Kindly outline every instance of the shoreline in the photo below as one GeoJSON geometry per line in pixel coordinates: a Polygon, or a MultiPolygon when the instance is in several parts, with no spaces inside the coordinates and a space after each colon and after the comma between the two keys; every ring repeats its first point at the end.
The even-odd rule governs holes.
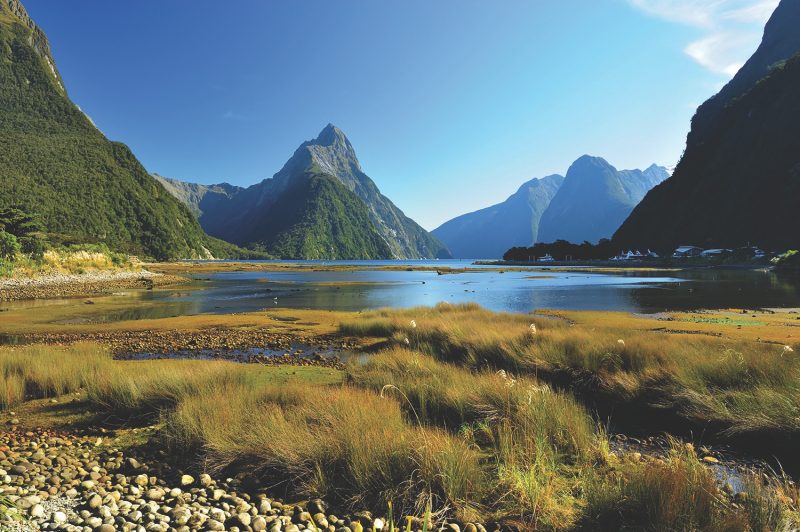
{"type": "Polygon", "coordinates": [[[112,293],[117,290],[134,288],[147,289],[185,283],[187,278],[142,270],[140,271],[97,271],[80,274],[69,274],[57,273],[28,277],[0,279],[0,301],[12,301],[36,299],[45,299],[94,296],[112,293]]]}
{"type": "Polygon", "coordinates": [[[690,262],[683,263],[666,260],[632,261],[586,260],[541,262],[543,261],[508,261],[499,259],[497,260],[477,260],[472,263],[476,265],[501,267],[505,266],[516,267],[563,268],[575,269],[580,268],[591,268],[599,271],[612,269],[625,271],[632,270],[667,271],[702,270],[713,270],[774,271],[774,266],[767,264],[754,264],[750,263],[734,264],[716,264],[708,263],[702,264],[690,262]]]}

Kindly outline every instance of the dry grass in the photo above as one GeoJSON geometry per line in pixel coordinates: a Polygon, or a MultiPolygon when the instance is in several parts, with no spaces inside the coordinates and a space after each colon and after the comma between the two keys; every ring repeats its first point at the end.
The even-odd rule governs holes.
{"type": "Polygon", "coordinates": [[[214,469],[244,467],[262,477],[265,483],[286,485],[288,492],[299,497],[323,496],[348,505],[381,508],[389,501],[406,510],[420,512],[431,494],[440,506],[462,507],[470,501],[479,500],[483,474],[478,453],[460,440],[439,430],[420,427],[407,423],[396,400],[348,387],[329,389],[302,386],[292,388],[265,386],[257,389],[234,387],[223,388],[210,395],[197,395],[183,402],[167,418],[165,431],[175,448],[199,448],[214,469]]]}
{"type": "MultiPolygon", "coordinates": [[[[564,324],[542,320],[532,335],[527,317],[499,316],[492,325],[489,343],[468,326],[445,328],[462,314],[472,314],[473,325],[488,314],[472,306],[435,310],[437,322],[418,315],[413,328],[407,314],[393,317],[392,336],[407,335],[424,350],[398,346],[372,356],[364,366],[351,365],[345,385],[324,376],[304,382],[277,380],[266,368],[222,362],[184,361],[114,362],[101,347],[83,344],[68,348],[36,347],[0,350],[0,367],[31,396],[66,393],[83,387],[89,405],[109,418],[159,421],[159,438],[174,455],[225,474],[244,470],[297,499],[321,496],[352,508],[383,511],[390,500],[400,512],[422,514],[428,501],[433,501],[433,510],[456,516],[464,521],[493,518],[525,530],[606,529],[697,530],[764,530],[790,523],[798,494],[780,485],[753,481],[744,503],[734,507],[704,465],[681,446],[667,459],[636,462],[610,454],[608,441],[583,407],[570,395],[553,391],[532,376],[486,369],[511,348],[521,351],[508,365],[529,368],[541,336],[569,331],[564,324]],[[422,350],[435,351],[454,342],[453,333],[463,345],[459,352],[434,357],[422,350]],[[505,330],[517,332],[500,342],[505,330]],[[435,335],[425,331],[437,323],[435,335]]],[[[625,341],[632,353],[610,367],[600,365],[597,372],[641,374],[666,364],[640,352],[644,347],[625,341]]],[[[22,400],[13,383],[7,387],[6,405],[22,400]]],[[[753,360],[753,371],[761,367],[763,382],[778,378],[753,360]]],[[[738,383],[737,370],[723,381],[738,383]]],[[[710,368],[694,377],[706,382],[710,368]]]]}
{"type": "Polygon", "coordinates": [[[108,353],[95,345],[79,344],[68,348],[56,348],[41,346],[33,346],[24,348],[0,350],[0,409],[8,409],[28,399],[53,397],[76,391],[95,380],[110,359],[108,353]]]}
{"type": "Polygon", "coordinates": [[[674,442],[672,452],[664,459],[658,459],[644,463],[626,461],[593,473],[586,485],[586,507],[583,525],[586,529],[617,530],[621,529],[666,531],[683,530],[732,531],[757,531],[791,529],[797,525],[796,515],[787,512],[782,488],[776,484],[768,486],[758,477],[750,480],[745,494],[741,496],[739,504],[732,503],[720,490],[713,473],[699,462],[693,448],[674,442]]]}
{"type": "Polygon", "coordinates": [[[473,372],[453,365],[438,362],[426,355],[397,347],[375,356],[364,366],[351,365],[349,378],[354,384],[400,398],[408,418],[426,426],[443,427],[470,446],[480,449],[485,459],[484,481],[487,499],[479,502],[499,518],[532,526],[551,528],[574,523],[579,514],[579,502],[572,491],[584,469],[591,467],[595,460],[604,460],[605,439],[594,431],[594,424],[586,411],[569,396],[554,392],[534,379],[514,377],[504,372],[473,372]]]}
{"type": "Polygon", "coordinates": [[[590,327],[588,323],[568,327],[565,321],[536,316],[491,313],[473,305],[440,305],[433,309],[422,308],[399,311],[379,311],[365,314],[359,320],[344,323],[339,327],[342,334],[388,337],[397,345],[406,345],[443,360],[475,369],[485,368],[534,375],[567,368],[594,385],[596,390],[624,402],[643,401],[644,394],[657,397],[659,405],[673,408],[688,419],[719,421],[729,425],[728,433],[745,432],[777,427],[789,431],[800,431],[800,359],[794,346],[790,352],[781,345],[703,336],[673,335],[641,330],[622,329],[608,324],[603,327],[590,327]]]}

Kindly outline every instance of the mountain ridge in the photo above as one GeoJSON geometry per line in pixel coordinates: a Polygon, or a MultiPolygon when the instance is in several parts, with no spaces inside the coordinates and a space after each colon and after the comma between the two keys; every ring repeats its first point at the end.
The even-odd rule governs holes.
{"type": "Polygon", "coordinates": [[[187,208],[166,191],[144,168],[127,146],[107,139],[68,97],[54,62],[46,35],[33,21],[18,0],[0,0],[0,101],[4,102],[0,115],[0,142],[4,147],[0,152],[0,207],[19,207],[38,216],[46,232],[62,241],[77,242],[103,242],[113,249],[163,260],[212,257],[212,252],[222,252],[230,247],[207,237],[187,208]]]}
{"type": "Polygon", "coordinates": [[[240,245],[252,245],[264,241],[259,232],[264,230],[264,226],[259,222],[280,200],[282,196],[292,185],[293,180],[300,178],[310,172],[334,177],[343,187],[360,199],[366,206],[370,221],[391,252],[385,258],[415,259],[422,258],[446,258],[450,256],[445,245],[409,218],[387,198],[380,191],[371,178],[364,173],[351,143],[344,133],[334,125],[328,124],[316,138],[302,143],[282,167],[273,177],[237,191],[226,201],[221,201],[210,210],[204,210],[199,219],[202,226],[209,234],[240,245]]]}
{"type": "Polygon", "coordinates": [[[709,247],[735,247],[755,244],[777,251],[800,246],[800,237],[785,228],[796,226],[791,214],[800,210],[800,112],[798,71],[800,67],[800,2],[782,0],[766,25],[761,45],[745,65],[721,91],[701,105],[693,119],[685,151],[672,177],[653,189],[636,208],[615,234],[613,242],[623,247],[637,246],[669,251],[679,245],[690,244],[709,247]]]}
{"type": "Polygon", "coordinates": [[[516,192],[500,203],[458,216],[444,223],[431,232],[445,243],[456,258],[488,259],[501,257],[506,250],[522,242],[533,244],[538,234],[540,216],[564,180],[563,176],[555,174],[541,178],[534,178],[522,184],[516,192]]]}

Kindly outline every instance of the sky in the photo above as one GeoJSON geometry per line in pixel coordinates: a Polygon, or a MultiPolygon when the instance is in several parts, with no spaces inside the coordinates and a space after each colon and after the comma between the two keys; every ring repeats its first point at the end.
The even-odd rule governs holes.
{"type": "Polygon", "coordinates": [[[228,0],[24,0],[30,14],[46,32],[69,95],[109,138],[127,143],[149,171],[178,179],[208,184],[225,181],[245,187],[275,174],[303,140],[313,139],[328,122],[339,126],[353,143],[363,168],[386,196],[428,230],[451,218],[503,200],[529,179],[564,172],[582,154],[602,156],[618,168],[643,168],[653,163],[673,166],[679,159],[695,108],[719,89],[754,51],[777,0],[228,0]]]}

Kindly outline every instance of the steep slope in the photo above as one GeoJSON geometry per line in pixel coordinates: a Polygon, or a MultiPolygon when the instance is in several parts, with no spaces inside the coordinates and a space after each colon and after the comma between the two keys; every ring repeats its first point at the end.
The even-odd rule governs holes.
{"type": "Polygon", "coordinates": [[[615,235],[614,242],[623,247],[650,247],[662,250],[669,250],[686,243],[710,247],[736,247],[751,244],[778,251],[800,246],[797,215],[800,210],[800,55],[772,72],[749,92],[724,108],[702,136],[693,137],[673,177],[649,193],[615,235]]]}
{"type": "Polygon", "coordinates": [[[735,247],[749,243],[777,250],[800,246],[800,237],[794,215],[797,211],[800,188],[800,127],[798,59],[791,57],[800,52],[800,1],[783,0],[767,24],[762,43],[754,55],[720,93],[702,105],[693,119],[684,154],[672,177],[649,193],[613,237],[618,247],[648,246],[665,251],[685,243],[714,247],[735,247]]]}
{"type": "Polygon", "coordinates": [[[459,216],[443,224],[431,233],[447,245],[455,258],[501,258],[506,250],[515,246],[531,246],[537,241],[541,217],[564,180],[564,176],[552,175],[539,179],[534,179],[525,183],[511,196],[503,202],[477,211],[459,216]]]}
{"type": "Polygon", "coordinates": [[[150,176],[126,146],[108,140],[68,98],[52,57],[46,35],[33,23],[18,0],[0,0],[0,146],[0,207],[17,206],[38,214],[46,230],[72,240],[105,242],[114,249],[164,259],[206,256],[210,242],[191,213],[150,176]]]}
{"type": "Polygon", "coordinates": [[[253,242],[278,257],[288,259],[382,259],[392,256],[389,247],[370,221],[368,210],[362,201],[332,176],[321,173],[317,168],[294,179],[282,193],[279,201],[259,218],[253,232],[259,235],[259,239],[253,242]]]}
{"type": "Polygon", "coordinates": [[[264,231],[269,229],[262,220],[271,218],[270,211],[279,207],[287,190],[293,186],[295,180],[303,178],[310,172],[332,176],[363,203],[369,216],[370,224],[383,239],[389,252],[384,258],[445,258],[450,256],[446,246],[405,215],[389,199],[382,195],[376,185],[362,170],[352,146],[342,131],[332,125],[327,125],[315,140],[304,142],[282,168],[271,178],[232,194],[229,200],[204,206],[200,221],[204,229],[210,234],[241,245],[251,245],[273,240],[264,236],[264,231]]]}
{"type": "Polygon", "coordinates": [[[575,161],[569,169],[563,183],[543,214],[540,220],[538,242],[553,242],[557,240],[565,240],[576,243],[587,241],[595,243],[604,238],[609,238],[630,213],[647,190],[668,176],[666,168],[653,165],[645,171],[637,170],[627,170],[619,171],[602,158],[585,155],[575,161]]]}
{"type": "Polygon", "coordinates": [[[800,22],[800,3],[796,0],[782,0],[766,24],[762,41],[756,51],[731,80],[715,95],[701,105],[692,120],[692,131],[689,135],[705,136],[707,127],[712,127],[717,115],[732,101],[748,91],[774,68],[800,52],[800,32],[797,27],[800,22]]]}
{"type": "Polygon", "coordinates": [[[225,183],[206,185],[185,182],[155,174],[151,175],[164,186],[170,194],[188,207],[190,211],[196,218],[201,219],[206,210],[215,210],[215,204],[225,202],[242,190],[244,188],[225,183]]]}

